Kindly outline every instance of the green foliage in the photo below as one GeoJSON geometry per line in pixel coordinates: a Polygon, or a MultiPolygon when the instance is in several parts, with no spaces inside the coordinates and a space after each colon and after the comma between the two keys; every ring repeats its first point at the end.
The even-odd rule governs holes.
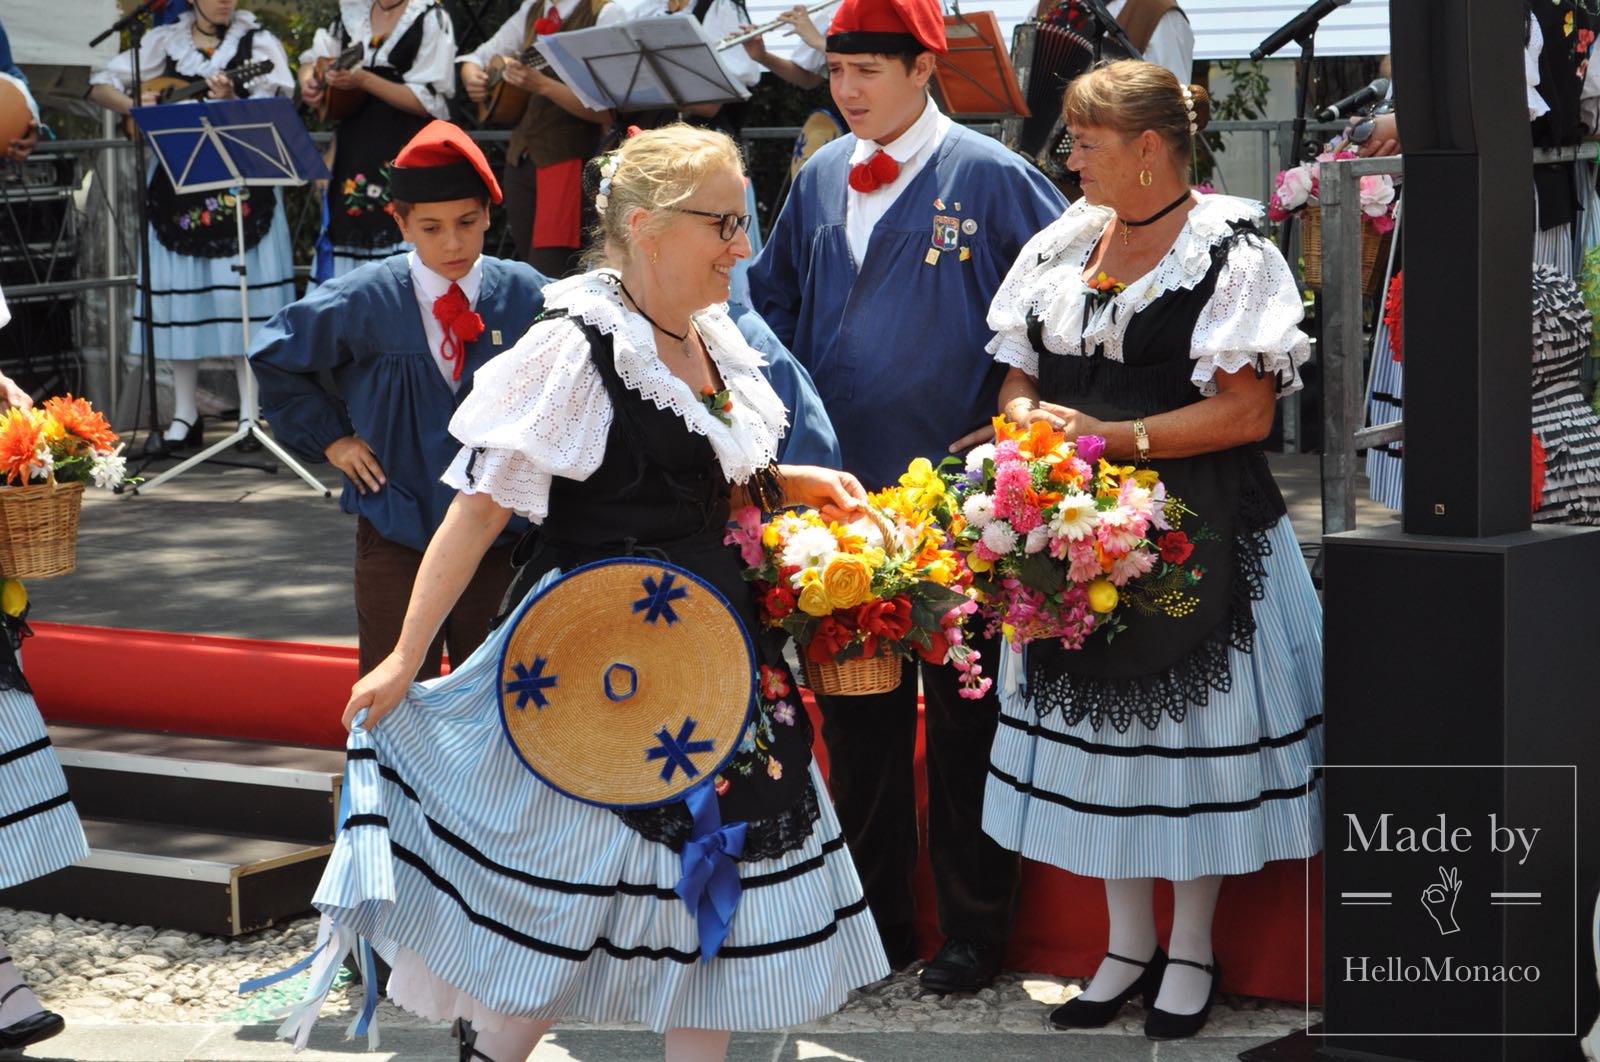
{"type": "MultiPolygon", "coordinates": [[[[1211,119],[1217,121],[1237,121],[1259,119],[1266,116],[1270,83],[1260,62],[1248,60],[1226,60],[1215,63],[1215,71],[1229,78],[1229,91],[1221,97],[1213,97],[1211,119]]],[[[1226,149],[1222,133],[1210,132],[1200,136],[1205,151],[1196,152],[1195,179],[1197,183],[1209,182],[1215,170],[1216,156],[1226,149]]]]}

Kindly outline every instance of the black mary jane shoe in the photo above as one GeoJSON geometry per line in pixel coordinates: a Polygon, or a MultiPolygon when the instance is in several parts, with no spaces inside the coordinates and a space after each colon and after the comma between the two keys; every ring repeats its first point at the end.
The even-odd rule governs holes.
{"type": "Polygon", "coordinates": [[[476,1033],[465,1019],[457,1018],[452,1027],[452,1035],[458,1044],[458,1062],[495,1062],[476,1048],[476,1033]]]}
{"type": "Polygon", "coordinates": [[[163,434],[154,433],[147,435],[142,448],[144,456],[157,457],[170,456],[188,450],[197,449],[203,440],[204,424],[203,417],[192,423],[181,418],[175,418],[172,423],[185,425],[186,430],[183,438],[169,439],[163,434]]]}
{"type": "Polygon", "coordinates": [[[1214,959],[1212,964],[1203,964],[1184,959],[1170,958],[1169,963],[1187,966],[1202,970],[1211,976],[1210,988],[1205,1004],[1198,1012],[1191,1014],[1177,1014],[1149,1006],[1145,1026],[1145,1035],[1154,1040],[1171,1040],[1192,1037],[1204,1027],[1215,1000],[1220,979],[1220,964],[1214,959]]]}
{"type": "Polygon", "coordinates": [[[920,972],[920,983],[925,990],[943,994],[975,992],[991,985],[999,970],[1003,954],[1003,947],[959,938],[949,938],[920,972]]]}
{"type": "Polygon", "coordinates": [[[1142,969],[1143,973],[1121,993],[1109,1000],[1099,1001],[1084,1000],[1081,995],[1053,1010],[1049,1016],[1050,1024],[1059,1029],[1101,1028],[1113,1021],[1125,1004],[1136,996],[1141,996],[1147,1009],[1151,1007],[1169,960],[1161,948],[1157,947],[1151,958],[1143,962],[1108,952],[1105,957],[1142,969]]]}
{"type": "MultiPolygon", "coordinates": [[[[61,1016],[48,1010],[42,1010],[30,1016],[5,1027],[0,1027],[0,1052],[17,1051],[30,1045],[52,1038],[65,1030],[65,1021],[61,1016]]],[[[0,1005],[25,986],[19,983],[0,997],[0,1005]]]]}

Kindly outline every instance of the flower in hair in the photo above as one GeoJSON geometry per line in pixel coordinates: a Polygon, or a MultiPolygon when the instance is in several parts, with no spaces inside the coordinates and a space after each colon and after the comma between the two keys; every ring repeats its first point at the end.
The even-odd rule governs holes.
{"type": "Polygon", "coordinates": [[[1195,135],[1198,130],[1198,116],[1191,90],[1188,85],[1180,86],[1191,136],[1195,135]]]}
{"type": "Polygon", "coordinates": [[[618,161],[616,153],[600,156],[598,171],[600,176],[595,203],[597,210],[602,213],[607,209],[612,180],[618,170],[618,161]]]}

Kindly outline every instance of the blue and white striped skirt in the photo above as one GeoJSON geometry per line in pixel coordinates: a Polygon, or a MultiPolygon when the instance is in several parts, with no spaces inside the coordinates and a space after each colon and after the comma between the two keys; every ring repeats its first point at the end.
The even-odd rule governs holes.
{"type": "Polygon", "coordinates": [[[344,275],[363,265],[389,257],[397,253],[408,252],[413,249],[413,245],[407,242],[400,242],[396,244],[375,248],[334,245],[332,258],[333,270],[330,279],[344,275]]]}
{"type": "Polygon", "coordinates": [[[22,690],[0,690],[0,889],[10,888],[73,864],[87,856],[88,848],[76,810],[68,797],[66,782],[32,695],[22,690]]]}
{"type": "MultiPolygon", "coordinates": [[[[993,748],[983,814],[983,827],[998,843],[1025,856],[1081,875],[1104,878],[1159,877],[1175,880],[1254,871],[1270,860],[1306,858],[1319,850],[1322,831],[1321,785],[1312,777],[1313,765],[1322,763],[1322,684],[1321,609],[1287,516],[1270,531],[1265,598],[1253,604],[1257,628],[1253,653],[1230,650],[1231,690],[1211,693],[1207,705],[1191,708],[1182,723],[1164,714],[1154,731],[1136,721],[1124,734],[1107,725],[1096,731],[1087,720],[1067,727],[1058,711],[1039,719],[1017,690],[1001,693],[1002,713],[993,748]]],[[[1020,668],[1020,655],[1006,651],[1003,670],[1020,668]]]]}
{"type": "MultiPolygon", "coordinates": [[[[153,234],[150,238],[151,276],[155,354],[160,359],[186,360],[247,354],[242,334],[237,255],[213,258],[176,253],[161,244],[153,234]]],[[[269,190],[278,200],[272,224],[261,240],[245,254],[251,335],[280,309],[295,300],[294,269],[289,229],[281,196],[276,188],[269,190]]],[[[136,356],[143,352],[143,296],[141,288],[130,348],[136,356]]],[[[258,195],[269,189],[256,189],[258,195]]]]}
{"type": "Polygon", "coordinates": [[[491,1028],[499,1015],[639,1022],[654,1028],[693,1027],[746,1030],[784,1027],[813,1020],[839,1009],[851,989],[885,977],[890,971],[851,858],[815,764],[811,767],[822,813],[805,845],[774,859],[738,864],[744,891],[718,956],[701,962],[696,918],[672,890],[682,874],[679,854],[636,833],[612,812],[567,798],[542,783],[521,762],[504,735],[497,697],[499,654],[513,624],[505,624],[450,676],[413,686],[409,697],[370,732],[357,728],[349,738],[348,817],[313,903],[341,927],[355,930],[395,965],[389,988],[392,1000],[434,1020],[464,1017],[491,1028]]]}

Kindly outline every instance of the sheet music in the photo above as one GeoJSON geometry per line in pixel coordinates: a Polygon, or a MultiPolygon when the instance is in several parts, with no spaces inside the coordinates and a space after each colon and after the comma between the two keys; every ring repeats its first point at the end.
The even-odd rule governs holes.
{"type": "Polygon", "coordinates": [[[622,25],[594,28],[539,37],[536,46],[560,78],[589,109],[628,111],[680,108],[688,104],[733,102],[749,98],[749,90],[727,69],[698,20],[677,15],[638,19],[622,25]]]}

